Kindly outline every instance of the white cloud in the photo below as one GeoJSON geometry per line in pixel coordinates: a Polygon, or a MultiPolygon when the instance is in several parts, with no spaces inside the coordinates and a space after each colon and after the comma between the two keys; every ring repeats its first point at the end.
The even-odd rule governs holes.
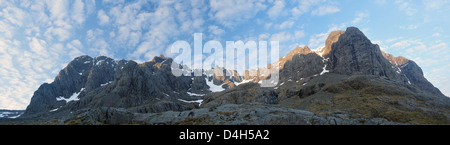
{"type": "Polygon", "coordinates": [[[260,11],[265,10],[267,6],[264,4],[264,0],[228,0],[224,1],[216,0],[211,0],[210,3],[210,14],[209,14],[212,19],[217,21],[223,25],[229,27],[248,20],[253,17],[260,11]]]}
{"type": "Polygon", "coordinates": [[[386,2],[386,0],[375,0],[375,3],[379,5],[384,5],[386,2]]]}
{"type": "Polygon", "coordinates": [[[109,16],[107,16],[107,15],[103,10],[99,10],[98,13],[97,18],[98,16],[99,21],[99,25],[103,26],[104,25],[109,24],[109,16]]]}
{"type": "Polygon", "coordinates": [[[63,19],[68,16],[67,12],[69,9],[69,1],[67,0],[47,0],[46,2],[50,13],[50,18],[54,20],[57,19],[63,19]]]}
{"type": "Polygon", "coordinates": [[[440,35],[440,33],[436,32],[437,33],[433,33],[432,36],[435,37],[439,37],[440,35]]]}
{"type": "Polygon", "coordinates": [[[311,7],[312,7],[321,3],[323,3],[327,1],[325,0],[300,0],[302,1],[297,1],[299,2],[298,6],[295,7],[291,9],[292,16],[297,17],[301,15],[310,11],[311,7]]]}
{"type": "Polygon", "coordinates": [[[48,40],[53,40],[53,39],[55,35],[58,41],[63,41],[68,40],[71,36],[69,31],[60,27],[49,27],[44,34],[48,40]]]}
{"type": "Polygon", "coordinates": [[[21,9],[14,7],[7,6],[7,7],[3,9],[0,13],[0,17],[1,16],[9,21],[11,24],[19,26],[22,26],[26,16],[26,13],[21,10],[21,9]]]}
{"type": "Polygon", "coordinates": [[[300,31],[295,31],[295,38],[298,39],[305,37],[306,34],[305,33],[303,30],[298,30],[300,31]]]}
{"type": "Polygon", "coordinates": [[[278,17],[282,12],[284,10],[285,4],[284,0],[277,0],[272,3],[274,4],[267,12],[267,13],[269,17],[269,18],[274,19],[278,17]]]}
{"type": "Polygon", "coordinates": [[[326,40],[328,36],[328,33],[318,33],[320,34],[316,34],[310,37],[309,44],[308,44],[311,49],[316,49],[324,46],[326,40]]]}
{"type": "Polygon", "coordinates": [[[362,20],[368,17],[369,17],[369,15],[368,11],[364,11],[366,12],[357,12],[356,14],[356,18],[354,20],[353,19],[351,23],[354,24],[360,23],[362,20]]]}
{"type": "Polygon", "coordinates": [[[319,6],[319,7],[311,12],[312,15],[322,16],[324,15],[336,13],[340,11],[340,9],[338,7],[334,6],[319,6]]]}
{"type": "Polygon", "coordinates": [[[426,10],[430,10],[435,11],[441,9],[443,7],[448,6],[449,3],[450,5],[450,0],[422,0],[422,1],[425,6],[426,10]]]}
{"type": "Polygon", "coordinates": [[[215,25],[210,25],[212,26],[208,26],[208,31],[213,34],[217,36],[219,36],[225,33],[225,31],[217,26],[215,25]]]}
{"type": "Polygon", "coordinates": [[[266,33],[262,33],[264,34],[260,34],[258,37],[259,40],[262,41],[267,41],[268,37],[269,39],[270,34],[266,33]]]}
{"type": "Polygon", "coordinates": [[[85,13],[85,9],[83,1],[79,0],[75,0],[74,4],[73,2],[72,13],[71,17],[76,23],[80,24],[84,23],[86,18],[85,13]]]}
{"type": "Polygon", "coordinates": [[[31,42],[29,43],[29,47],[31,50],[33,52],[43,57],[49,57],[48,53],[46,49],[47,44],[44,40],[40,40],[36,38],[31,38],[31,42]]]}
{"type": "Polygon", "coordinates": [[[272,34],[270,38],[270,41],[279,41],[280,43],[283,42],[290,41],[293,37],[292,35],[286,32],[280,32],[278,33],[272,34]]]}
{"type": "Polygon", "coordinates": [[[294,25],[295,22],[291,20],[287,20],[285,21],[279,25],[279,29],[283,29],[290,28],[294,25]]]}
{"type": "Polygon", "coordinates": [[[325,46],[325,42],[328,36],[328,34],[332,32],[332,31],[341,30],[345,28],[345,23],[340,24],[342,25],[330,25],[328,31],[325,33],[321,33],[313,35],[310,38],[308,46],[312,49],[316,49],[325,46]]]}
{"type": "Polygon", "coordinates": [[[418,28],[418,25],[410,24],[412,25],[404,26],[400,26],[401,29],[414,30],[418,28]]]}
{"type": "Polygon", "coordinates": [[[399,9],[400,10],[404,12],[405,12],[406,15],[411,16],[415,15],[416,14],[418,10],[415,7],[414,9],[413,3],[409,2],[411,1],[400,0],[396,0],[395,3],[396,4],[398,5],[399,9]]]}
{"type": "Polygon", "coordinates": [[[83,45],[82,44],[79,40],[75,39],[77,40],[72,40],[71,42],[66,45],[66,47],[70,49],[69,54],[70,58],[74,58],[80,56],[84,54],[81,50],[83,49],[83,45]]]}

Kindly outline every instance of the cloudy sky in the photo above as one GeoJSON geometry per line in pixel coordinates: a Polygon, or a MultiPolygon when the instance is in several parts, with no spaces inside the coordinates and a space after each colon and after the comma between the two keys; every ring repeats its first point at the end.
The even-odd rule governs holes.
{"type": "Polygon", "coordinates": [[[447,16],[450,12],[450,0],[373,0],[369,1],[355,0],[219,0],[204,1],[200,0],[186,1],[141,1],[107,0],[102,1],[88,0],[0,0],[0,109],[25,109],[35,91],[44,82],[50,83],[61,69],[76,56],[87,54],[91,56],[105,55],[117,59],[127,59],[141,62],[150,60],[156,55],[173,56],[168,53],[172,43],[178,40],[193,42],[193,33],[203,33],[203,41],[218,40],[225,45],[225,41],[250,40],[280,40],[280,55],[284,55],[296,47],[307,45],[313,49],[323,46],[328,33],[335,30],[344,30],[349,26],[357,26],[375,43],[379,44],[383,50],[396,56],[400,55],[416,61],[423,69],[426,77],[446,95],[450,96],[450,66],[449,62],[450,54],[448,43],[450,20],[447,16]]]}

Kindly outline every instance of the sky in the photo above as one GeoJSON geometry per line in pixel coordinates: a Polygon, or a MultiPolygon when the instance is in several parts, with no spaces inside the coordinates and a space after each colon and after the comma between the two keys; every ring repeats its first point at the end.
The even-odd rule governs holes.
{"type": "Polygon", "coordinates": [[[374,43],[379,45],[383,51],[399,56],[403,56],[416,62],[422,68],[426,78],[446,95],[450,97],[450,64],[448,63],[450,56],[449,45],[449,26],[450,0],[293,0],[194,0],[166,1],[96,0],[0,0],[0,109],[25,109],[29,103],[34,92],[42,83],[51,83],[60,71],[74,58],[81,55],[98,56],[103,55],[116,59],[124,59],[145,62],[161,54],[172,57],[177,55],[170,53],[171,44],[179,40],[192,42],[194,33],[202,33],[203,41],[216,40],[223,44],[227,41],[275,41],[279,41],[281,57],[296,47],[306,45],[312,49],[323,47],[328,33],[337,30],[344,30],[350,26],[357,26],[374,43]]]}

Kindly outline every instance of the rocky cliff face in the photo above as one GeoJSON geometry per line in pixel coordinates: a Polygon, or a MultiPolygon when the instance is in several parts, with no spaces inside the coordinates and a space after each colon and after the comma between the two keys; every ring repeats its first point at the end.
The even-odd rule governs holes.
{"type": "Polygon", "coordinates": [[[358,29],[354,27],[348,27],[346,32],[340,35],[339,39],[336,43],[332,44],[332,49],[329,54],[324,57],[330,58],[329,68],[331,69],[331,72],[340,74],[351,75],[361,74],[381,76],[390,79],[402,81],[406,81],[406,79],[398,74],[393,70],[389,61],[384,58],[378,45],[372,44],[368,38],[358,29]]]}
{"type": "Polygon", "coordinates": [[[380,50],[377,44],[373,44],[358,28],[350,27],[345,31],[336,31],[331,33],[324,48],[312,51],[307,47],[298,47],[277,62],[268,66],[279,67],[280,80],[277,86],[272,88],[262,88],[258,82],[265,77],[260,74],[255,77],[250,77],[247,70],[243,77],[237,75],[235,71],[216,68],[205,71],[203,76],[192,77],[188,76],[175,77],[171,72],[172,59],[160,56],[142,64],[124,60],[117,61],[107,57],[97,57],[81,56],[76,58],[63,69],[51,84],[43,84],[35,93],[25,113],[21,118],[44,118],[41,123],[55,119],[61,124],[96,124],[100,123],[113,124],[135,123],[146,124],[203,124],[207,123],[230,124],[315,124],[304,119],[318,119],[323,124],[395,124],[399,123],[424,124],[450,123],[450,100],[424,78],[421,68],[414,62],[402,57],[395,57],[380,50]],[[217,76],[214,72],[233,74],[233,76],[217,76]],[[265,114],[247,112],[256,109],[265,114]],[[178,113],[178,118],[167,117],[178,113]],[[300,112],[303,116],[291,115],[300,112]],[[294,120],[281,120],[287,117],[294,120]],[[258,118],[250,117],[257,114],[258,118]],[[271,110],[279,112],[274,114],[271,110]],[[293,121],[300,119],[304,121],[293,121]]]}
{"type": "Polygon", "coordinates": [[[86,92],[90,91],[103,85],[111,82],[115,79],[113,78],[120,73],[123,67],[128,61],[123,60],[117,61],[107,57],[102,56],[93,58],[88,56],[81,56],[76,58],[67,65],[64,69],[60,71],[58,75],[55,79],[50,85],[46,83],[40,86],[38,90],[34,94],[31,101],[24,114],[25,116],[38,113],[56,109],[66,104],[67,102],[66,100],[71,98],[76,99],[76,95],[86,92]]]}

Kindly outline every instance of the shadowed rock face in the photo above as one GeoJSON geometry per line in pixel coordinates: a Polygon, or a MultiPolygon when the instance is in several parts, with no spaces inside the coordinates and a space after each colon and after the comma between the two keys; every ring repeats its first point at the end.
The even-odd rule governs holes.
{"type": "Polygon", "coordinates": [[[378,45],[372,44],[368,38],[358,29],[354,27],[348,27],[346,32],[339,36],[339,40],[332,45],[332,49],[329,54],[324,57],[330,58],[330,63],[329,67],[333,73],[349,75],[363,74],[368,75],[374,75],[384,77],[395,80],[406,81],[406,79],[395,72],[388,60],[385,59],[381,53],[378,45]]]}
{"type": "Polygon", "coordinates": [[[50,110],[58,108],[66,104],[66,101],[57,101],[57,97],[69,98],[76,93],[81,93],[89,91],[101,86],[101,84],[105,84],[114,80],[114,77],[121,72],[121,68],[129,61],[122,60],[120,61],[116,61],[110,58],[103,56],[93,58],[88,56],[81,56],[76,58],[71,62],[62,70],[51,84],[46,83],[40,86],[38,90],[34,94],[31,100],[30,104],[25,111],[24,116],[42,112],[46,112],[50,110]],[[83,89],[83,92],[79,92],[83,89]]]}
{"type": "Polygon", "coordinates": [[[377,44],[373,44],[358,28],[350,27],[345,31],[334,31],[329,35],[323,48],[314,51],[306,47],[298,47],[279,60],[280,80],[277,86],[272,88],[263,88],[257,83],[263,76],[250,77],[247,69],[243,77],[239,76],[233,70],[213,69],[205,71],[203,75],[194,77],[188,76],[175,77],[171,72],[172,59],[163,56],[155,57],[150,61],[141,64],[131,61],[122,60],[118,61],[103,56],[92,58],[88,56],[77,57],[62,70],[51,84],[42,84],[35,93],[25,113],[20,119],[27,119],[27,117],[45,116],[42,120],[58,119],[59,124],[126,124],[130,123],[149,124],[336,124],[374,124],[425,123],[450,123],[450,100],[446,97],[425,78],[421,69],[415,62],[402,57],[396,57],[381,51],[377,44]],[[56,98],[68,99],[75,95],[80,100],[67,103],[56,98]],[[211,92],[211,84],[221,87],[225,91],[211,92]],[[219,71],[235,76],[218,76],[213,73],[219,71]],[[235,82],[248,81],[236,87],[235,82]],[[202,103],[188,103],[202,99],[202,103]]]}
{"type": "MultiPolygon", "coordinates": [[[[153,104],[162,100],[171,100],[177,102],[181,102],[176,99],[194,99],[189,95],[185,93],[189,91],[193,93],[204,94],[210,92],[208,86],[206,85],[204,77],[195,78],[191,77],[176,77],[172,75],[170,66],[173,60],[162,56],[156,57],[151,61],[142,64],[138,64],[132,61],[126,61],[124,60],[116,61],[110,58],[102,56],[94,58],[87,56],[82,56],[74,59],[67,67],[62,70],[51,84],[43,84],[34,94],[30,103],[23,116],[26,117],[30,115],[42,113],[47,113],[52,110],[64,109],[73,110],[84,108],[107,107],[120,107],[127,108],[134,107],[150,103],[153,104]],[[63,100],[57,100],[57,98],[63,98],[67,99],[73,97],[80,99],[77,101],[67,102],[63,100]]],[[[184,103],[176,104],[178,103],[160,103],[155,105],[145,106],[139,110],[156,111],[181,110],[192,109],[196,105],[184,103]]]]}

